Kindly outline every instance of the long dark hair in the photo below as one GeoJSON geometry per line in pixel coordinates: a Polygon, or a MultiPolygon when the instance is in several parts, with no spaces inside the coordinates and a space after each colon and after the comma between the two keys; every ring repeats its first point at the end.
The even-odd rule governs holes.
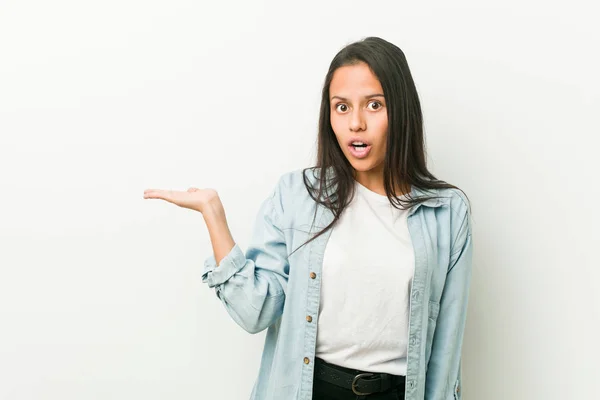
{"type": "Polygon", "coordinates": [[[387,197],[395,208],[405,209],[430,199],[440,198],[435,196],[413,198],[410,194],[411,184],[425,191],[446,188],[462,189],[436,178],[427,168],[422,113],[418,94],[405,55],[399,47],[379,37],[368,37],[343,47],[332,60],[323,85],[318,129],[316,166],[303,169],[304,184],[312,199],[316,202],[332,211],[334,218],[332,222],[313,237],[297,248],[291,254],[332,228],[354,195],[355,184],[353,168],[340,148],[330,122],[330,96],[329,89],[335,71],[342,66],[354,65],[363,62],[367,64],[382,86],[387,107],[388,126],[387,145],[383,171],[384,186],[387,197]],[[317,179],[318,187],[312,186],[306,174],[309,169],[316,178],[315,172],[321,171],[317,179]],[[394,190],[398,186],[406,195],[406,200],[396,197],[394,190]],[[330,180],[327,171],[332,171],[330,180]],[[332,194],[324,196],[324,192],[332,194]]]}

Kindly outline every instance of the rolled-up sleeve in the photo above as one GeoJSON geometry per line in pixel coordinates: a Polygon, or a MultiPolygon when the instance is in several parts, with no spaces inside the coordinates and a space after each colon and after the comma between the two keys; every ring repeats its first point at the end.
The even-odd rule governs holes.
{"type": "Polygon", "coordinates": [[[202,278],[204,283],[208,284],[209,287],[214,288],[224,283],[231,278],[234,274],[242,269],[246,262],[246,257],[241,248],[236,243],[230,252],[222,259],[221,263],[217,268],[217,263],[213,254],[205,261],[202,278]]]}
{"type": "Polygon", "coordinates": [[[451,253],[445,284],[440,302],[440,308],[433,340],[431,356],[429,361],[426,382],[425,400],[458,400],[462,398],[461,385],[461,351],[466,322],[468,300],[472,269],[473,241],[471,231],[471,213],[467,210],[456,235],[455,244],[451,253]]]}
{"type": "Polygon", "coordinates": [[[261,205],[254,224],[252,236],[245,253],[237,243],[218,265],[213,254],[205,260],[202,277],[202,281],[215,290],[216,294],[236,323],[250,333],[257,333],[271,325],[282,315],[289,270],[285,238],[282,228],[283,215],[282,184],[281,178],[276,187],[261,205]]]}

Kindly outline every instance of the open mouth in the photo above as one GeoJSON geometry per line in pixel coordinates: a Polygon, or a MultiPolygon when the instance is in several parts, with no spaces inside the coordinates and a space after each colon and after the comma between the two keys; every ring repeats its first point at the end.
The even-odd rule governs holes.
{"type": "Polygon", "coordinates": [[[350,144],[348,147],[350,152],[354,157],[359,158],[366,158],[369,153],[371,149],[371,145],[366,144],[362,143],[364,144],[350,144]]]}

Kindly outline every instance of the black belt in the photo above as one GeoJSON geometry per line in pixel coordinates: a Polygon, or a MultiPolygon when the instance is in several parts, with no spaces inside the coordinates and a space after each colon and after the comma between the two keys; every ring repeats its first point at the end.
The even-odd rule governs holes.
{"type": "Polygon", "coordinates": [[[366,395],[385,391],[389,389],[405,383],[405,376],[399,375],[394,375],[386,373],[381,373],[361,372],[357,374],[349,373],[334,367],[319,358],[315,358],[315,378],[328,382],[347,389],[351,389],[356,395],[366,395]]]}

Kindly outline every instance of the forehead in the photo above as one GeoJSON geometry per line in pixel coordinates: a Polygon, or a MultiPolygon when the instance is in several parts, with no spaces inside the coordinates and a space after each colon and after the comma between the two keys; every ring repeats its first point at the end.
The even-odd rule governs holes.
{"type": "Polygon", "coordinates": [[[372,92],[383,93],[380,82],[370,69],[366,63],[361,62],[361,63],[353,65],[349,65],[338,68],[334,73],[330,86],[330,95],[349,95],[353,93],[360,95],[370,93],[372,92]]]}

